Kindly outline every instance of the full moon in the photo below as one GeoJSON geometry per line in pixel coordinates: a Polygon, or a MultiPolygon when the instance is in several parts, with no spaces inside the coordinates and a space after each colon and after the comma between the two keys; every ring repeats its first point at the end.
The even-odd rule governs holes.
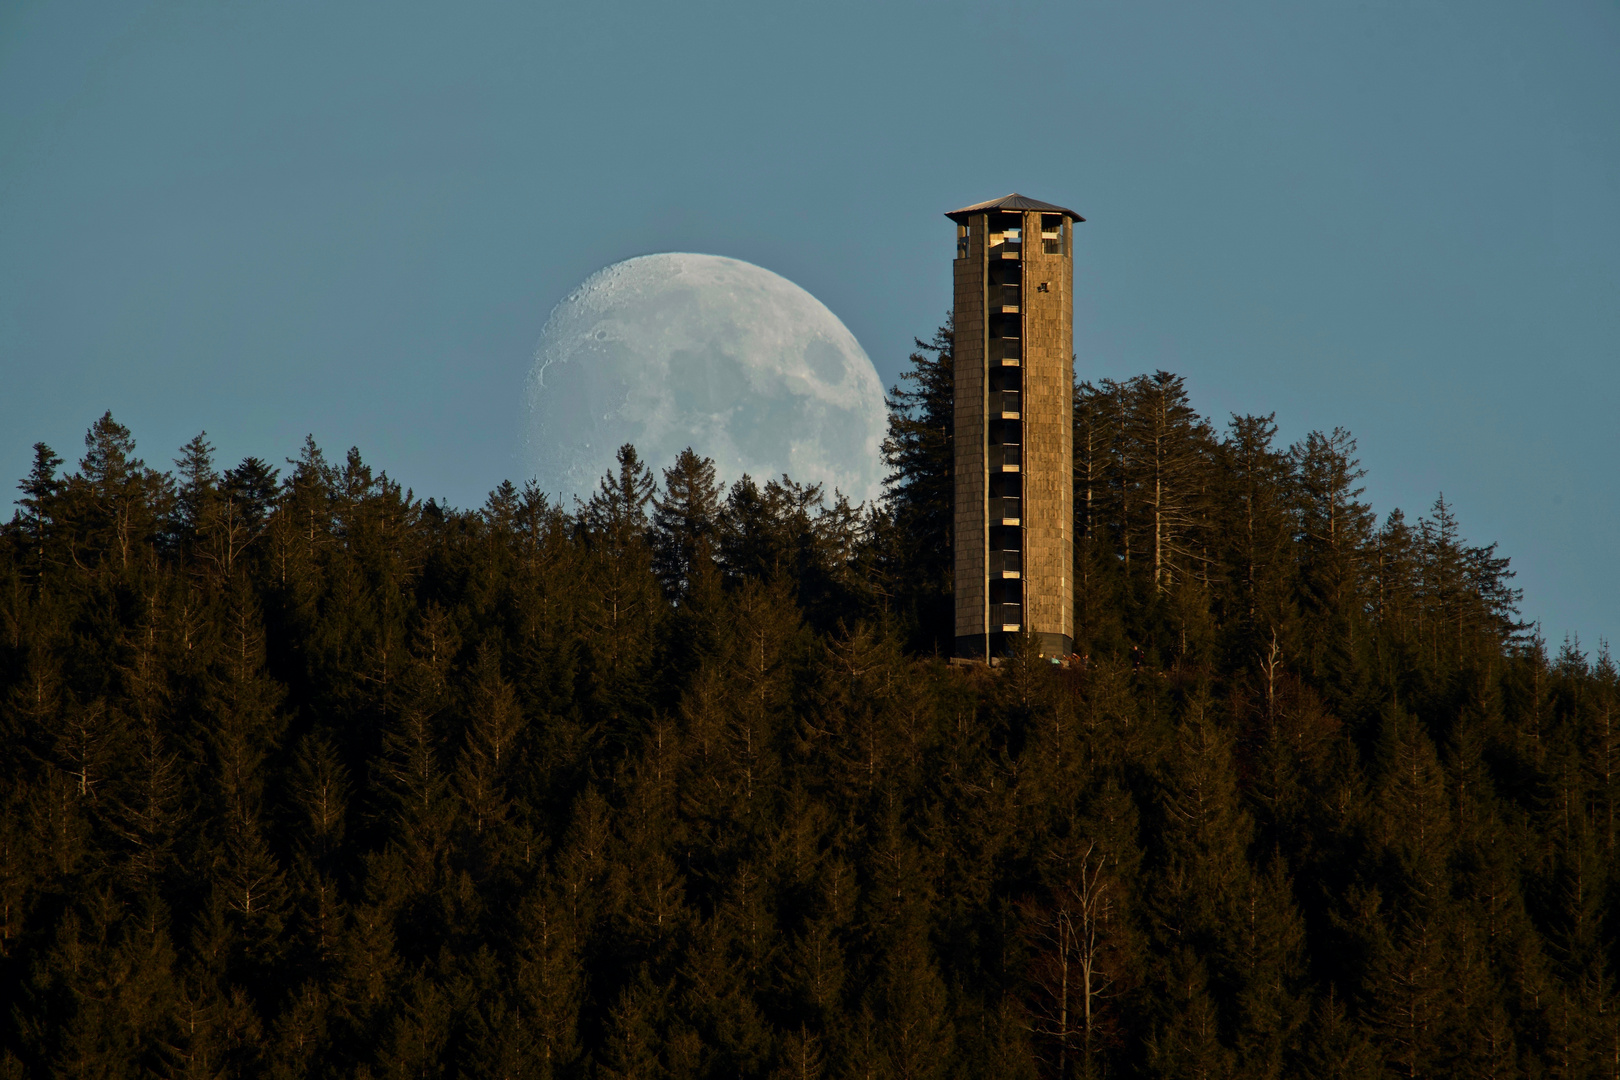
{"type": "Polygon", "coordinates": [[[880,449],[887,425],[883,389],[871,361],[841,321],[809,292],[775,273],[739,260],[704,254],[665,253],[638,257],[605,267],[557,305],[543,328],[528,386],[528,453],[533,476],[548,493],[589,497],[623,443],[632,443],[657,478],[686,446],[713,460],[721,482],[733,482],[746,472],[763,484],[785,473],[798,483],[821,483],[830,499],[835,489],[856,501],[877,497],[881,488],[880,449]]]}

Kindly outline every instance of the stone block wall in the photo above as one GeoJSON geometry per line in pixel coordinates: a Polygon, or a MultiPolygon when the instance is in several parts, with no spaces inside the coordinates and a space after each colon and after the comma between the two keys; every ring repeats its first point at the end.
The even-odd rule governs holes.
{"type": "MultiPolygon", "coordinates": [[[[1064,244],[1058,253],[1046,254],[1041,237],[1041,213],[1024,213],[1022,303],[1024,340],[1023,387],[1024,585],[1027,629],[1040,634],[1055,634],[1073,638],[1073,442],[1072,261],[1064,244]]],[[[1064,237],[1072,236],[1072,226],[1065,222],[1064,237]]]]}

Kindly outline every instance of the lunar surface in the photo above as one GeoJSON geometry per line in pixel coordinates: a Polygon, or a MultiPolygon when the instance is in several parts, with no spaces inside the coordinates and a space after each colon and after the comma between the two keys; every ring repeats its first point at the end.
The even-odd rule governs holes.
{"type": "Polygon", "coordinates": [[[702,254],[664,253],[630,259],[596,272],[553,310],[542,332],[528,386],[530,468],[543,489],[553,495],[589,497],[622,444],[632,442],[661,482],[661,473],[686,446],[714,460],[719,478],[728,484],[747,472],[762,484],[785,473],[799,483],[818,482],[857,501],[877,496],[881,485],[880,447],[887,426],[882,385],[866,353],[836,316],[804,289],[768,270],[734,259],[702,254]]]}

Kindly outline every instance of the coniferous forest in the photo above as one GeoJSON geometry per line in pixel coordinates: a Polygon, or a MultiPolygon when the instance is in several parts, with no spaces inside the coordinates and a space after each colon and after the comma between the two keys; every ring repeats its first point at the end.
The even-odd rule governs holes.
{"type": "Polygon", "coordinates": [[[1076,656],[1057,666],[1020,647],[998,668],[950,666],[950,329],[918,348],[890,403],[889,497],[864,507],[786,477],[721,486],[700,452],[646,465],[629,446],[588,504],[559,505],[538,491],[503,484],[475,511],[423,501],[353,451],[339,461],[310,442],[285,464],[218,462],[201,435],[164,471],[147,466],[111,414],[93,423],[76,467],[42,444],[0,541],[0,993],[0,1077],[1613,1077],[1620,1074],[1614,854],[1620,784],[1620,680],[1606,650],[1550,649],[1519,617],[1507,558],[1467,541],[1451,505],[1377,519],[1362,498],[1354,439],[1341,429],[1281,446],[1272,416],[1202,417],[1167,372],[1076,388],[1076,656]]]}

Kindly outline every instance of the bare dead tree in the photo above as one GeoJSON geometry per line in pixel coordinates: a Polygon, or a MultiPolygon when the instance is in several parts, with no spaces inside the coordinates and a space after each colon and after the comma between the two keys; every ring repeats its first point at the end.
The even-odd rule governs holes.
{"type": "Polygon", "coordinates": [[[1047,903],[1027,907],[1029,939],[1037,953],[1031,974],[1037,993],[1030,1027],[1034,1034],[1052,1040],[1056,1046],[1055,1075],[1061,1080],[1073,1075],[1090,1075],[1095,1055],[1103,1043],[1101,1007],[1116,982],[1108,960],[1113,948],[1109,925],[1113,914],[1109,880],[1104,875],[1104,861],[1092,841],[1078,855],[1065,860],[1069,864],[1047,903]],[[1076,1057],[1080,1073],[1072,1073],[1076,1057]]]}

